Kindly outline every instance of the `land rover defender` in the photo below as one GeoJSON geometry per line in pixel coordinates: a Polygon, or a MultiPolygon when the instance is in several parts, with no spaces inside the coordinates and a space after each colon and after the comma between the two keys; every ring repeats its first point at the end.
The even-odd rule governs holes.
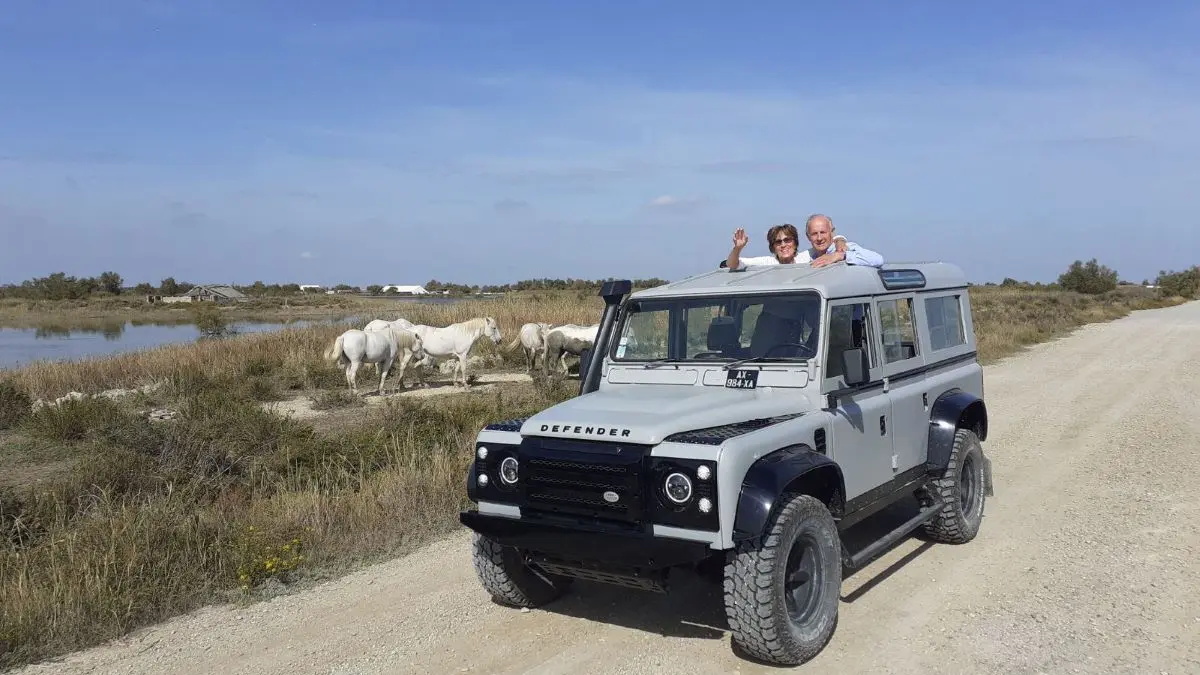
{"type": "Polygon", "coordinates": [[[835,629],[843,570],[860,567],[920,527],[934,541],[965,544],[976,536],[992,486],[990,463],[982,450],[989,426],[967,283],[958,266],[934,262],[874,267],[782,265],[716,270],[632,294],[629,281],[606,282],[600,292],[605,304],[593,349],[581,361],[579,395],[527,418],[494,422],[479,432],[465,487],[474,507],[460,513],[461,522],[474,531],[474,565],[482,585],[497,602],[518,607],[540,606],[563,594],[575,578],[664,592],[673,568],[709,569],[723,583],[725,611],[733,640],[747,653],[772,663],[796,665],[822,650],[835,629]],[[905,523],[855,551],[846,545],[845,531],[898,501],[915,497],[916,511],[905,523]]]}

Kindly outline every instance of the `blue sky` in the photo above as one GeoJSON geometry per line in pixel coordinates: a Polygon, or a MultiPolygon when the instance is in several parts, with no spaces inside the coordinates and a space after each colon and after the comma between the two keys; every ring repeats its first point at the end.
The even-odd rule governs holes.
{"type": "Polygon", "coordinates": [[[680,277],[710,268],[728,252],[734,227],[748,228],[751,254],[764,255],[767,227],[828,212],[841,233],[893,260],[948,260],[960,264],[973,281],[1052,280],[1073,260],[1096,257],[1133,281],[1200,262],[1200,5],[1193,3],[1022,2],[723,3],[707,1],[634,3],[202,0],[5,0],[0,25],[0,284],[61,271],[84,276],[114,268],[132,283],[173,276],[195,282],[422,283],[431,278],[483,284],[544,277],[680,277]]]}

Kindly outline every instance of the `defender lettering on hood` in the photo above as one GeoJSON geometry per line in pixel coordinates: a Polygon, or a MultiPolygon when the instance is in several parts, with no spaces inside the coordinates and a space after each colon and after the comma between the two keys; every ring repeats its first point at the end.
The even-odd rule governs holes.
{"type": "Polygon", "coordinates": [[[631,430],[627,428],[594,426],[561,424],[542,424],[539,429],[544,432],[572,434],[584,436],[627,437],[631,434],[631,430]]]}

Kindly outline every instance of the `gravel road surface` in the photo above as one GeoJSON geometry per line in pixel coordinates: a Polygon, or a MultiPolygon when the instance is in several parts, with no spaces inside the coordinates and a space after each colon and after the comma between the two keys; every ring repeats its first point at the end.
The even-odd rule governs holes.
{"type": "Polygon", "coordinates": [[[718,589],[691,577],[676,580],[676,593],[665,596],[582,583],[552,607],[525,613],[491,604],[474,577],[467,534],[463,531],[402,559],[381,564],[317,588],[245,608],[213,607],[139,632],[117,642],[19,671],[25,673],[586,673],[829,673],[1200,673],[1200,414],[1200,301],[1092,326],[985,369],[992,433],[984,446],[994,463],[996,495],[989,500],[981,534],[967,546],[934,545],[910,538],[845,581],[838,630],[822,654],[805,666],[782,670],[741,659],[731,651],[718,589]]]}

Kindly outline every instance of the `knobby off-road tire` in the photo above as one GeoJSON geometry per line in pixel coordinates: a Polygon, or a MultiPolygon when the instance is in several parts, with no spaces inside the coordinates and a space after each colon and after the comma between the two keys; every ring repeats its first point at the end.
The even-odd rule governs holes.
{"type": "Polygon", "coordinates": [[[561,596],[571,584],[571,579],[534,570],[525,564],[519,551],[513,547],[503,546],[476,532],[473,544],[473,564],[480,582],[498,603],[513,607],[535,607],[543,605],[561,596]]]}
{"type": "Polygon", "coordinates": [[[940,513],[934,519],[923,525],[924,533],[932,540],[943,543],[959,544],[971,541],[978,533],[983,515],[986,498],[984,476],[984,458],[981,445],[975,432],[965,429],[958,429],[955,434],[953,446],[948,465],[941,475],[930,481],[930,488],[919,491],[918,498],[923,507],[932,504],[935,497],[940,497],[944,505],[940,513]]]}
{"type": "Polygon", "coordinates": [[[824,504],[809,495],[783,495],[783,506],[773,520],[765,538],[740,544],[725,566],[724,599],[727,618],[734,643],[747,653],[761,660],[782,665],[798,665],[812,659],[827,643],[836,628],[842,571],[841,543],[834,520],[824,504]]]}

